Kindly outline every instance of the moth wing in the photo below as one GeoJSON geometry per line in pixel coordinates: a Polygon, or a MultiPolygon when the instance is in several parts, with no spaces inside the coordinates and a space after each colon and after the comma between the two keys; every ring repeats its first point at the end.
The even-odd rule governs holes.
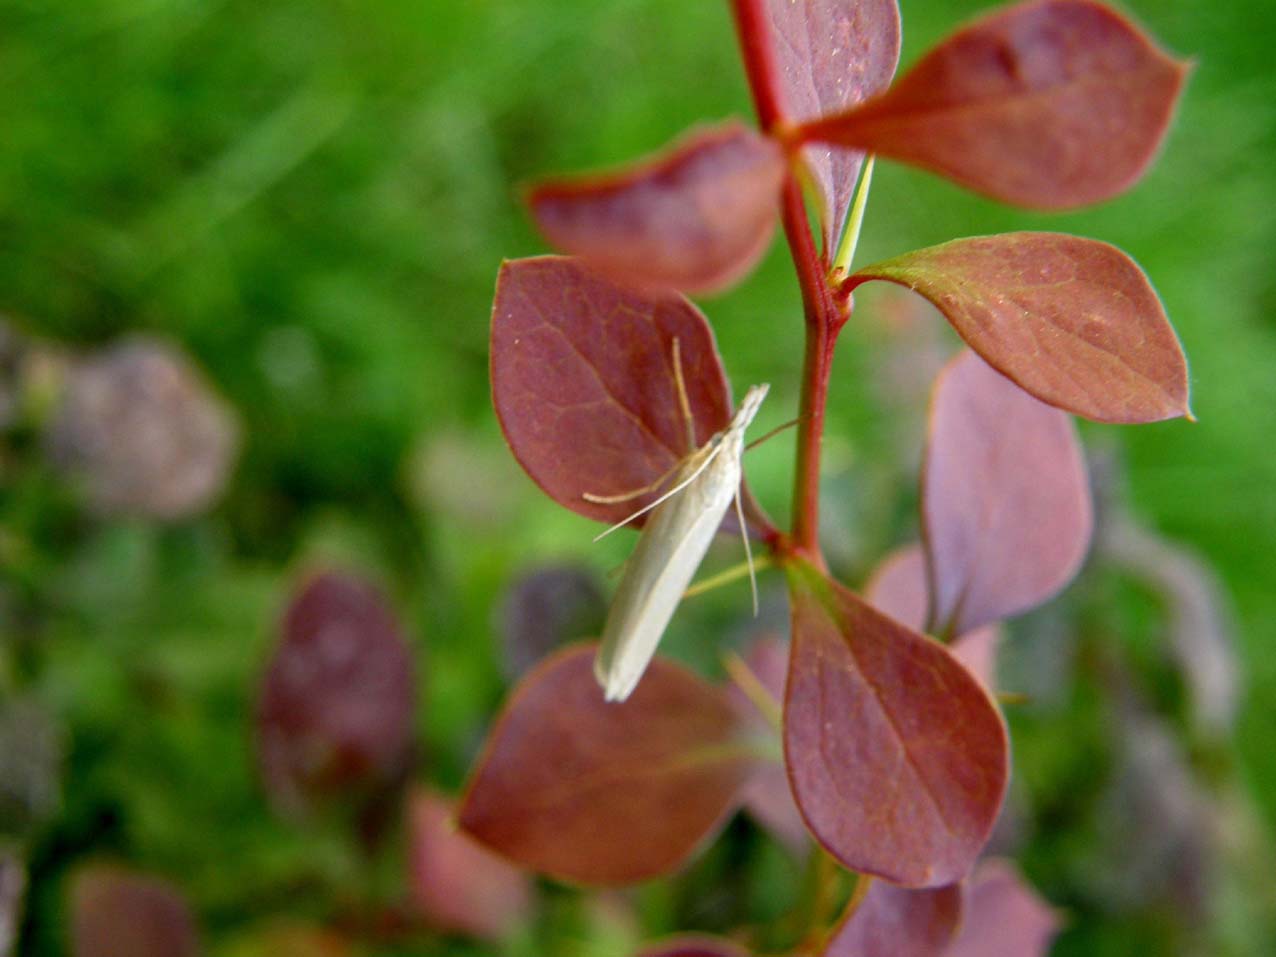
{"type": "MultiPolygon", "coordinates": [[[[660,639],[709,546],[738,487],[741,475],[739,442],[725,447],[692,483],[653,512],[628,563],[609,612],[594,670],[609,701],[623,701],[630,695],[653,656],[660,639]]],[[[688,473],[698,466],[699,454],[683,468],[688,473]]]]}

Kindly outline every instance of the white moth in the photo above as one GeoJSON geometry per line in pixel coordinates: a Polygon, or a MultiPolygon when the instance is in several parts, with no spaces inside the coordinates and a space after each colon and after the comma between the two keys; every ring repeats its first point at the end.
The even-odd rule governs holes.
{"type": "MultiPolygon", "coordinates": [[[[623,701],[631,694],[653,656],[660,638],[734,499],[747,552],[747,533],[739,498],[742,470],[743,436],[768,391],[768,384],[752,386],[727,426],[680,463],[671,488],[652,503],[602,534],[606,535],[647,511],[652,513],[627,564],[606,621],[594,671],[608,701],[623,701]]],[[[684,412],[689,414],[677,361],[677,345],[675,341],[675,366],[684,412]]],[[[641,493],[610,497],[586,495],[591,501],[618,501],[641,493]]]]}

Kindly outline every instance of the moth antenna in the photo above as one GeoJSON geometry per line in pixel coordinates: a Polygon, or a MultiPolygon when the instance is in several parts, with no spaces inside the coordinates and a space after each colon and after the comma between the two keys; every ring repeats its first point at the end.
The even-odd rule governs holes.
{"type": "Polygon", "coordinates": [[[681,363],[680,346],[679,339],[675,336],[672,341],[672,358],[676,389],[680,408],[687,436],[689,454],[697,449],[695,430],[695,425],[691,410],[681,363]]]}
{"type": "Polygon", "coordinates": [[[704,462],[699,465],[691,475],[650,503],[599,534],[593,539],[595,543],[656,507],[691,484],[708,466],[720,452],[723,446],[719,443],[707,455],[704,462]]]}
{"type": "Polygon", "coordinates": [[[744,447],[744,451],[747,452],[761,445],[781,432],[793,427],[799,424],[803,420],[804,416],[799,416],[780,425],[772,429],[760,437],[750,442],[744,447]]]}
{"type": "Polygon", "coordinates": [[[747,528],[743,513],[739,486],[736,487],[734,498],[735,508],[740,527],[749,573],[754,617],[758,617],[759,609],[758,591],[755,570],[747,528]]]}

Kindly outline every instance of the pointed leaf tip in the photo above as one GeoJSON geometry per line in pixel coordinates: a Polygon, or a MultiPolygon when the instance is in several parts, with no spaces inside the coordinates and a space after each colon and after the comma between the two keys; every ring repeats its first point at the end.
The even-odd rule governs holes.
{"type": "Polygon", "coordinates": [[[777,221],[779,194],[785,171],[784,155],[776,143],[735,121],[691,133],[660,155],[608,174],[547,180],[530,188],[526,199],[538,226],[551,243],[623,282],[702,293],[718,291],[734,283],[752,268],[765,251],[777,221]]]}
{"type": "Polygon", "coordinates": [[[1125,424],[1153,422],[1185,415],[1188,409],[1188,375],[1185,355],[1158,297],[1141,268],[1122,251],[1106,243],[1059,233],[1021,232],[957,240],[905,254],[857,271],[852,281],[885,280],[917,291],[939,309],[967,344],[988,363],[1044,403],[1096,421],[1125,424]]]}
{"type": "Polygon", "coordinates": [[[1008,745],[1003,719],[977,681],[941,645],[896,623],[808,565],[794,565],[790,571],[793,612],[793,644],[785,701],[785,754],[794,795],[808,825],[823,846],[846,867],[910,887],[937,887],[957,881],[969,870],[988,837],[1002,802],[1008,774],[1008,745]]]}
{"type": "Polygon", "coordinates": [[[854,109],[806,125],[800,138],[873,152],[928,169],[993,198],[1033,208],[1064,209],[1106,200],[1128,188],[1145,172],[1163,140],[1190,66],[1162,53],[1145,33],[1121,15],[1094,0],[1029,0],[976,21],[939,44],[885,94],[854,109]]]}

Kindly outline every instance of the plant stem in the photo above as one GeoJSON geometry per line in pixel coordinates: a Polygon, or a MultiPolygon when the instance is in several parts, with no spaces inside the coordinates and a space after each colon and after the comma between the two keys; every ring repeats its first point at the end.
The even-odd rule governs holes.
{"type": "Polygon", "coordinates": [[[730,0],[745,69],[760,127],[769,132],[784,120],[779,94],[779,87],[771,37],[769,32],[764,4],[758,0],[730,0]]]}
{"type": "MultiPolygon", "coordinates": [[[[790,172],[783,189],[781,217],[798,278],[804,307],[806,337],[802,378],[793,507],[794,523],[791,540],[782,543],[786,550],[802,554],[821,569],[825,567],[818,540],[819,472],[825,408],[835,337],[849,314],[850,298],[835,296],[827,281],[828,264],[816,249],[801,191],[795,176],[790,172]]],[[[783,127],[789,120],[783,115],[777,73],[763,0],[731,0],[747,78],[761,127],[768,131],[783,127]]]]}

